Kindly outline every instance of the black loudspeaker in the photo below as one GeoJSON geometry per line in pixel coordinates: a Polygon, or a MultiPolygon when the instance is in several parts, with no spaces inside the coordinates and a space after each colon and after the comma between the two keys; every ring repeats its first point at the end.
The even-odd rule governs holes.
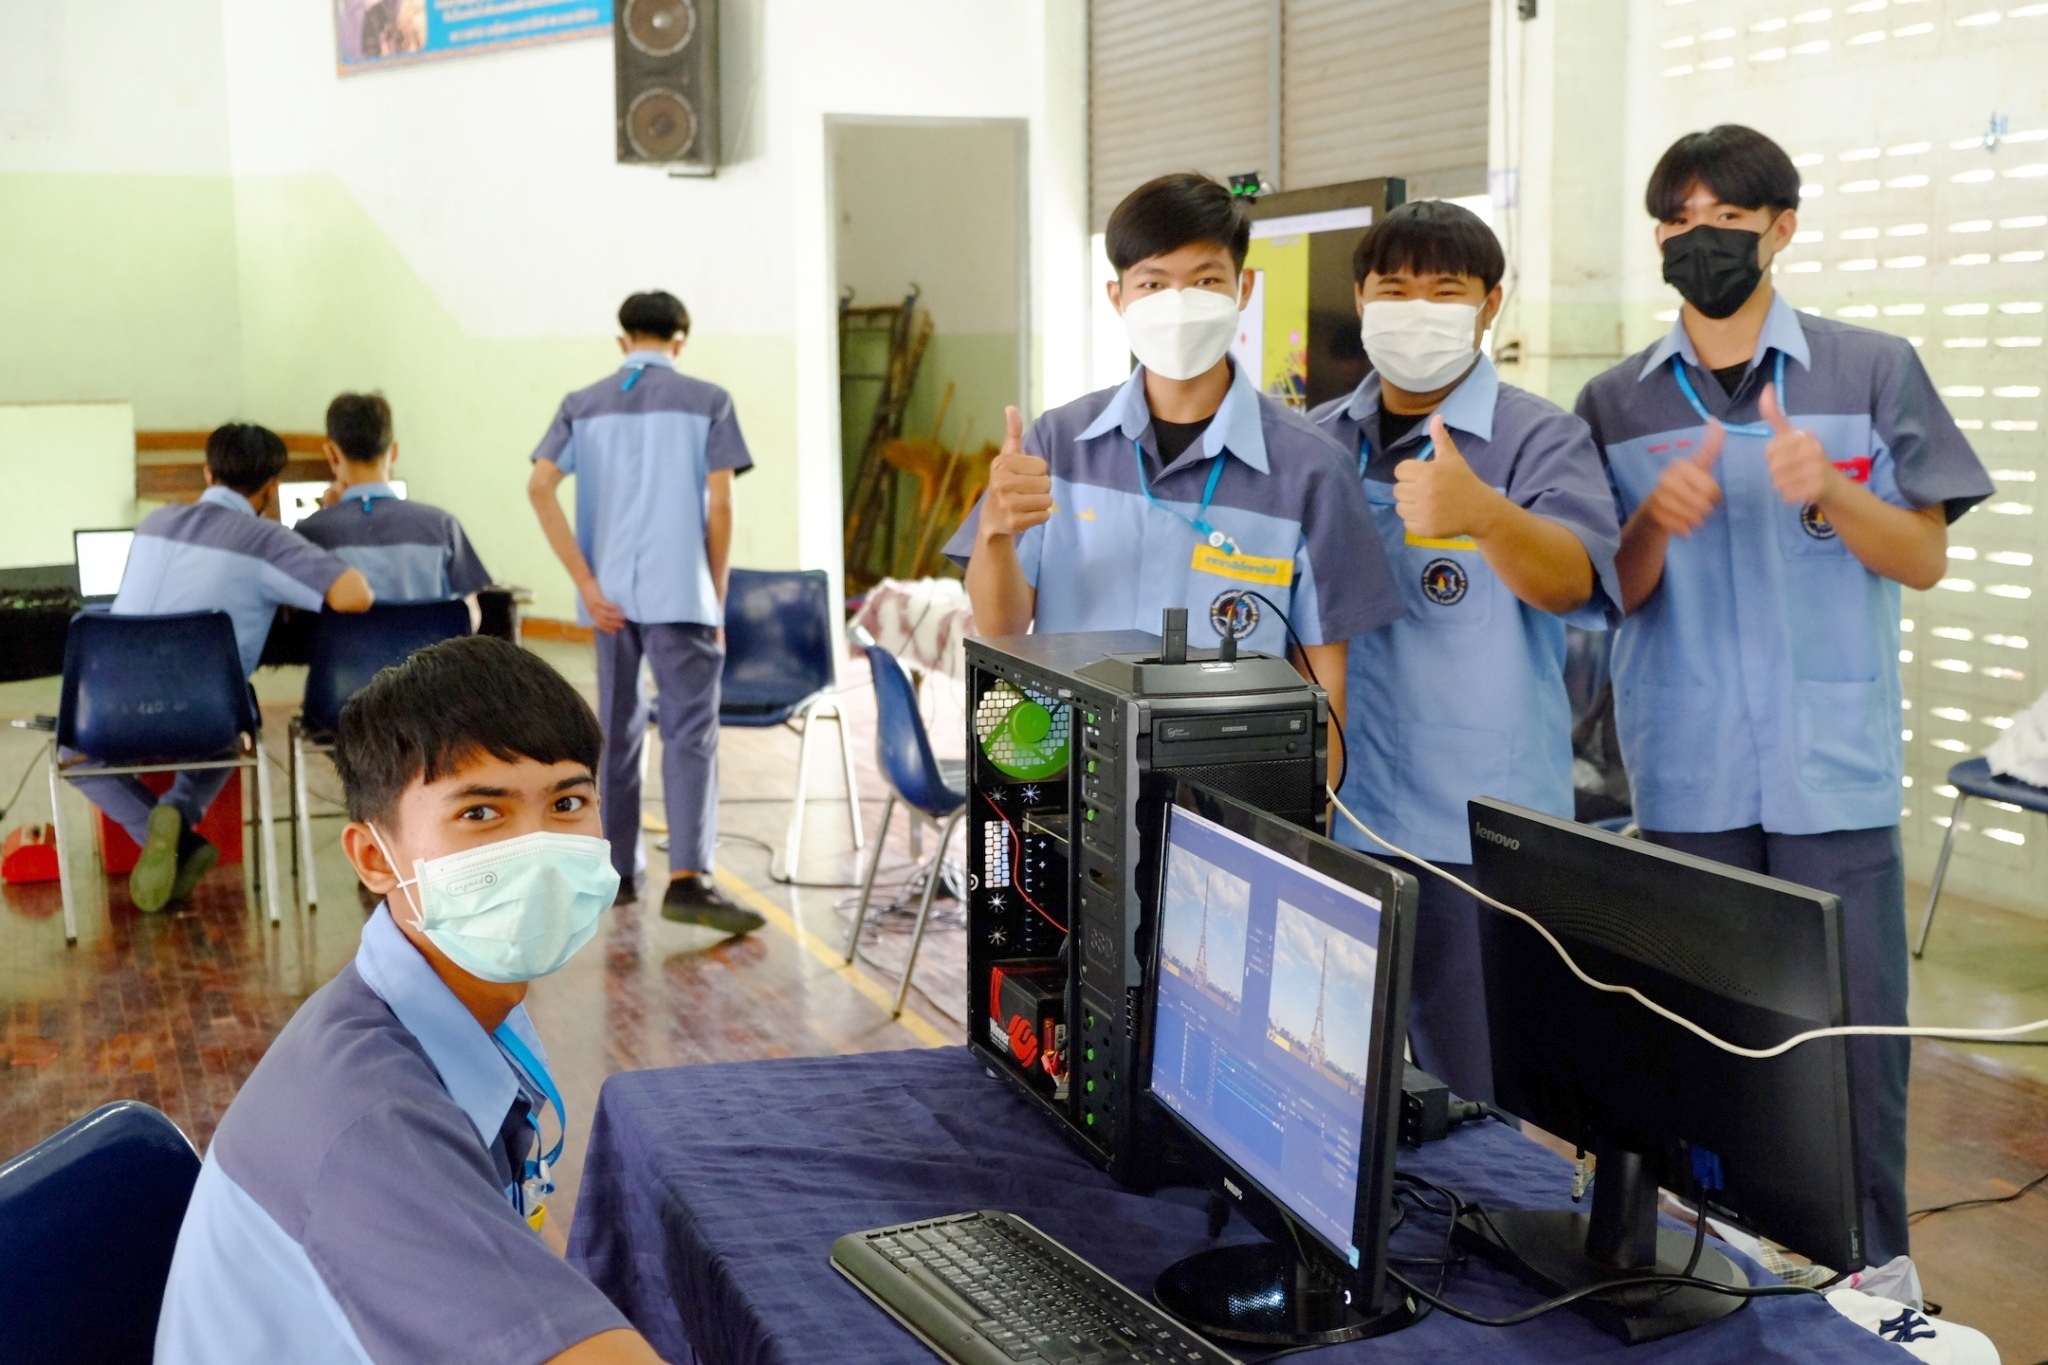
{"type": "Polygon", "coordinates": [[[661,165],[673,170],[710,174],[718,164],[719,114],[716,0],[616,0],[614,24],[617,161],[623,164],[661,165]]]}

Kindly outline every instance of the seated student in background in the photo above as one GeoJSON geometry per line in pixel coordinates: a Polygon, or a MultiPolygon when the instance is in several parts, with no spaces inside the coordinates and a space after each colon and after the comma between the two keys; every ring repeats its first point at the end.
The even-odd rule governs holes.
{"type": "Polygon", "coordinates": [[[382,603],[400,603],[466,599],[475,625],[477,618],[476,594],[492,581],[454,515],[420,501],[401,498],[390,482],[401,450],[394,439],[391,407],[381,394],[344,394],[335,397],[327,411],[325,452],[339,492],[334,502],[300,521],[294,530],[361,570],[382,603]]]}
{"type": "Polygon", "coordinates": [[[1402,607],[1345,453],[1301,416],[1259,391],[1256,380],[1227,357],[1252,280],[1242,270],[1251,232],[1243,207],[1223,186],[1199,174],[1162,176],[1130,192],[1109,218],[1105,245],[1118,277],[1106,286],[1139,364],[1127,381],[1042,414],[1026,434],[1015,407],[985,494],[946,548],[961,565],[982,634],[1160,629],[1162,608],[1188,608],[1190,644],[1213,647],[1226,624],[1247,647],[1284,657],[1288,652],[1287,616],[1308,667],[1330,694],[1333,728],[1344,714],[1346,640],[1398,617],[1402,607]]]}
{"type": "MultiPolygon", "coordinates": [[[[1669,281],[1685,301],[1668,336],[1589,382],[1576,404],[1605,453],[1624,524],[1617,566],[1626,611],[1612,653],[1619,734],[1645,839],[1841,896],[1851,1023],[1907,1023],[1907,958],[1900,823],[1902,779],[1899,583],[1931,589],[1946,573],[1946,525],[1994,489],[1906,339],[1800,313],[1774,291],[1769,267],[1796,234],[1801,178],[1783,149],[1755,130],[1729,124],[1678,139],[1653,169],[1646,196],[1669,281]]],[[[1902,1038],[1851,1039],[1867,1260],[1878,1265],[1908,1250],[1904,1178],[1909,1040],[1902,1038]]]]}
{"type": "Polygon", "coordinates": [[[539,1231],[565,1116],[542,1048],[522,1004],[530,981],[553,972],[591,940],[619,882],[601,831],[595,776],[602,740],[595,718],[572,686],[536,656],[492,637],[468,637],[431,646],[377,677],[344,707],[335,757],[351,819],[342,844],[362,882],[385,899],[365,925],[355,959],[299,1008],[234,1099],[211,1142],[179,1236],[157,1333],[157,1365],[489,1360],[507,1365],[653,1365],[659,1359],[601,1292],[548,1247],[539,1231]]]}
{"type": "MultiPolygon", "coordinates": [[[[1567,818],[1574,812],[1570,708],[1564,680],[1567,621],[1600,628],[1619,599],[1612,572],[1618,529],[1601,459],[1584,422],[1536,395],[1502,382],[1478,343],[1501,307],[1504,255],[1491,229],[1467,209],[1439,200],[1402,205],[1373,225],[1354,251],[1353,269],[1363,342],[1373,369],[1351,395],[1320,406],[1311,417],[1349,452],[1406,603],[1403,618],[1350,641],[1344,802],[1362,821],[1403,848],[1470,880],[1469,798],[1490,795],[1567,818]]],[[[1490,1053],[1474,897],[1418,868],[1421,892],[1409,1034],[1416,1062],[1465,1097],[1492,1100],[1490,1053]]],[[[1382,852],[1339,814],[1332,837],[1368,852],[1382,852]]]]}
{"type": "MultiPolygon", "coordinates": [[[[244,675],[254,674],[278,606],[360,612],[371,606],[375,595],[360,571],[259,514],[274,503],[287,455],[282,438],[259,425],[235,423],[211,432],[206,443],[205,491],[194,504],[164,507],[149,514],[138,526],[112,613],[119,615],[161,615],[222,610],[231,617],[244,675]]],[[[142,847],[129,881],[131,900],[142,911],[155,911],[188,895],[217,860],[219,852],[194,829],[235,771],[227,768],[178,773],[168,793],[158,798],[135,776],[80,777],[74,784],[142,847]]],[[[66,762],[90,758],[66,750],[66,762]]]]}

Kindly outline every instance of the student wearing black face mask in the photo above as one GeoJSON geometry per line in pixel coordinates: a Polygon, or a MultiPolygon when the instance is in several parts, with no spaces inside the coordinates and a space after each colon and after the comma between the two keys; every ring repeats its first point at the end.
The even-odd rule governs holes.
{"type": "MultiPolygon", "coordinates": [[[[1664,259],[1664,277],[1685,299],[1678,322],[1662,341],[1591,381],[1576,404],[1606,458],[1623,528],[1616,566],[1627,614],[1613,643],[1617,720],[1640,826],[1648,840],[1840,895],[1851,1022],[1906,1023],[1906,941],[1901,843],[1900,584],[1929,589],[1945,574],[1947,526],[1993,487],[1905,339],[1800,313],[1775,292],[1768,270],[1796,233],[1800,177],[1779,146],[1747,127],[1723,126],[1679,139],[1656,165],[1645,197],[1664,259]]],[[[1907,1250],[1904,1174],[1908,1041],[1862,1037],[1851,1042],[1867,1260],[1878,1265],[1907,1250]]]]}

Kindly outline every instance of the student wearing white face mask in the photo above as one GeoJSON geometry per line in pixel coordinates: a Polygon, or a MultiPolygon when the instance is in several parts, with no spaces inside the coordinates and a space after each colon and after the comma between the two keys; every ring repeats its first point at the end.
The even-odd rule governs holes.
{"type": "Polygon", "coordinates": [[[1297,657],[1330,692],[1333,720],[1343,714],[1346,641],[1398,616],[1402,607],[1347,454],[1297,413],[1262,393],[1227,356],[1251,282],[1242,270],[1251,231],[1242,206],[1223,186],[1201,175],[1177,173],[1141,185],[1120,203],[1107,224],[1106,248],[1119,277],[1107,285],[1139,364],[1128,381],[1043,414],[1026,433],[1015,407],[985,495],[946,549],[964,568],[978,628],[984,634],[1160,628],[1162,608],[1188,608],[1190,644],[1214,646],[1225,627],[1249,648],[1285,656],[1291,623],[1297,657]]]}
{"type": "MultiPolygon", "coordinates": [[[[1317,408],[1311,419],[1340,442],[1373,511],[1377,547],[1392,561],[1406,610],[1399,620],[1351,639],[1345,803],[1362,821],[1412,853],[1469,875],[1468,799],[1487,795],[1569,818],[1573,810],[1571,718],[1563,677],[1566,622],[1601,627],[1620,599],[1612,571],[1619,532],[1601,460],[1585,423],[1538,396],[1501,382],[1478,342],[1501,308],[1504,258],[1494,234],[1474,214],[1448,202],[1424,201],[1401,206],[1372,226],[1352,262],[1363,342],[1373,369],[1352,394],[1317,408]]],[[[1478,944],[1478,907],[1471,897],[1424,872],[1409,1035],[1417,1062],[1467,1098],[1492,1099],[1490,1055],[1478,944]]],[[[1385,854],[1345,821],[1333,836],[1354,847],[1385,854]]]]}

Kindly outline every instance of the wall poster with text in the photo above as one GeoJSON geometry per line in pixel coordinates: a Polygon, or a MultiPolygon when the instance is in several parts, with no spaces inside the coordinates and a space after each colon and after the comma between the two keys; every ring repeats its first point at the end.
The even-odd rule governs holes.
{"type": "Polygon", "coordinates": [[[455,57],[536,44],[609,34],[613,23],[613,0],[333,0],[336,27],[338,71],[345,75],[422,61],[455,57]]]}

